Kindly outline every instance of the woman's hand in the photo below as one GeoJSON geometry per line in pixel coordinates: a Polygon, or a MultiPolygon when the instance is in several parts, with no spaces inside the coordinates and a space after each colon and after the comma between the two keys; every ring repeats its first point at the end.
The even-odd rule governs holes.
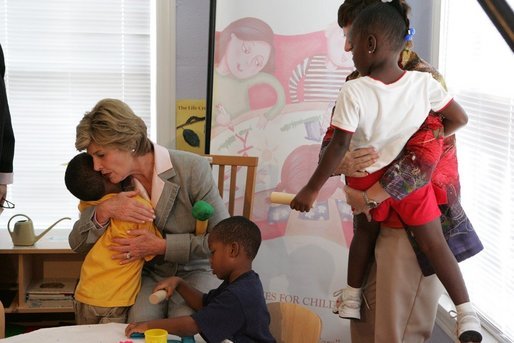
{"type": "Polygon", "coordinates": [[[371,221],[371,217],[368,206],[364,199],[363,192],[349,187],[345,185],[344,190],[346,197],[346,201],[352,208],[352,213],[355,215],[362,213],[364,213],[369,221],[371,221]]]}
{"type": "Polygon", "coordinates": [[[134,323],[129,323],[125,329],[125,335],[130,338],[130,335],[133,333],[143,333],[147,330],[149,329],[147,322],[138,322],[134,323]]]}
{"type": "Polygon", "coordinates": [[[140,193],[137,191],[129,191],[127,192],[122,192],[96,206],[95,212],[97,221],[100,223],[105,223],[111,219],[115,219],[137,223],[151,222],[155,217],[154,210],[132,198],[140,193]]]}
{"type": "Polygon", "coordinates": [[[360,148],[352,151],[348,151],[339,165],[336,169],[335,174],[344,174],[345,176],[358,177],[365,177],[368,173],[364,170],[375,163],[378,158],[378,154],[374,148],[370,147],[371,148],[360,148]]]}
{"type": "Polygon", "coordinates": [[[139,259],[149,256],[160,255],[164,255],[166,250],[166,240],[155,235],[149,231],[144,229],[128,230],[128,234],[134,237],[126,238],[113,238],[113,244],[109,248],[117,253],[112,256],[112,258],[120,260],[120,264],[126,264],[139,259]]]}

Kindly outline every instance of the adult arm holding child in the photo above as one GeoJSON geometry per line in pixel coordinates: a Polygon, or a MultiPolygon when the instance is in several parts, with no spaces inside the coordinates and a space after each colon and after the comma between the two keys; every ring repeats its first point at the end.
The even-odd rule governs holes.
{"type": "MultiPolygon", "coordinates": [[[[448,105],[437,113],[442,117],[442,130],[444,127],[444,133],[436,127],[430,128],[426,127],[414,134],[406,145],[407,154],[413,152],[418,160],[422,160],[427,154],[423,152],[433,149],[440,149],[441,142],[440,141],[454,134],[460,128],[466,125],[468,121],[468,116],[460,105],[455,100],[451,100],[448,105]],[[420,131],[431,131],[427,133],[432,135],[431,140],[427,141],[424,146],[414,145],[417,143],[412,143],[420,131]]],[[[363,192],[352,188],[348,186],[344,188],[348,204],[353,207],[353,214],[365,213],[369,218],[369,208],[367,203],[367,199],[372,199],[378,203],[382,202],[392,196],[387,191],[387,186],[382,178],[365,191],[367,196],[364,196],[363,192]]],[[[429,161],[429,163],[435,165],[439,161],[429,161]]]]}
{"type": "MultiPolygon", "coordinates": [[[[364,148],[360,148],[353,150],[348,150],[347,152],[338,166],[336,172],[338,174],[342,174],[346,176],[357,177],[362,177],[368,174],[365,169],[373,164],[378,158],[378,154],[375,148],[371,147],[366,147],[364,148]]],[[[328,142],[326,145],[328,146],[328,142]]]]}
{"type": "Polygon", "coordinates": [[[95,217],[98,223],[107,223],[112,218],[128,221],[136,223],[141,223],[151,221],[155,218],[154,210],[143,205],[133,199],[131,199],[140,193],[137,189],[136,191],[121,192],[111,199],[111,201],[98,205],[95,210],[95,217]]]}
{"type": "MultiPolygon", "coordinates": [[[[141,223],[152,221],[155,215],[153,209],[144,205],[133,198],[140,193],[137,191],[127,191],[125,192],[120,192],[110,199],[96,206],[86,208],[81,215],[79,219],[75,222],[73,231],[69,238],[69,243],[73,250],[80,253],[84,253],[89,251],[96,241],[105,231],[109,225],[111,219],[117,219],[130,222],[141,223]]],[[[160,255],[164,253],[155,251],[148,255],[160,255]]]]}

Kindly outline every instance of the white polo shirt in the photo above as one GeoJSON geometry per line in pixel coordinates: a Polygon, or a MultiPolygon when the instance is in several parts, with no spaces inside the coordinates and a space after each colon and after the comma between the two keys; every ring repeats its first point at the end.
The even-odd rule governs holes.
{"type": "Polygon", "coordinates": [[[406,71],[400,79],[390,84],[385,84],[370,77],[362,77],[347,82],[341,87],[331,125],[339,129],[354,133],[352,137],[352,148],[368,147],[373,146],[379,154],[379,158],[376,163],[366,169],[370,174],[390,164],[399,154],[410,137],[417,131],[428,115],[431,110],[440,111],[453,99],[429,73],[414,71],[406,71]]]}

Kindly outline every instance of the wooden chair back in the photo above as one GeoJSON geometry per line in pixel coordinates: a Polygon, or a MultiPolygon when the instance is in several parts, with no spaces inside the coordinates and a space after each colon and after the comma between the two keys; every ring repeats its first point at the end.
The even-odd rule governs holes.
{"type": "Polygon", "coordinates": [[[256,174],[258,162],[258,157],[244,156],[212,155],[206,155],[210,162],[214,172],[217,177],[217,184],[219,192],[222,198],[226,201],[228,196],[228,210],[230,215],[241,215],[251,220],[251,216],[255,189],[256,174]],[[236,206],[236,193],[238,189],[237,177],[238,172],[241,168],[246,171],[244,185],[242,201],[242,206],[236,206]],[[226,193],[226,184],[228,184],[228,192],[226,193]]]}
{"type": "Polygon", "coordinates": [[[320,317],[315,313],[309,309],[300,305],[290,303],[275,302],[266,304],[271,317],[270,329],[271,333],[278,343],[312,343],[320,341],[322,325],[320,317]]]}

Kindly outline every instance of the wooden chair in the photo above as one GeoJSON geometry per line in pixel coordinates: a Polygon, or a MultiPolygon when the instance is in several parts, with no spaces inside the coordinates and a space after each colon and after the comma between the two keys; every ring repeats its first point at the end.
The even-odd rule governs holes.
{"type": "Polygon", "coordinates": [[[0,302],[0,339],[4,338],[5,336],[5,310],[3,305],[1,301],[0,302]]]}
{"type": "Polygon", "coordinates": [[[271,317],[270,329],[271,333],[278,343],[314,343],[320,341],[322,325],[320,317],[315,313],[309,309],[300,305],[289,303],[274,302],[266,304],[271,317]]]}
{"type": "Polygon", "coordinates": [[[228,211],[231,216],[239,214],[249,219],[251,217],[255,187],[256,173],[258,162],[258,157],[244,156],[206,155],[213,167],[213,171],[217,176],[217,181],[218,189],[222,198],[226,201],[226,194],[225,184],[229,184],[228,191],[228,211]],[[246,170],[246,175],[243,192],[242,205],[236,208],[236,191],[238,190],[237,177],[238,171],[242,168],[246,170]]]}

